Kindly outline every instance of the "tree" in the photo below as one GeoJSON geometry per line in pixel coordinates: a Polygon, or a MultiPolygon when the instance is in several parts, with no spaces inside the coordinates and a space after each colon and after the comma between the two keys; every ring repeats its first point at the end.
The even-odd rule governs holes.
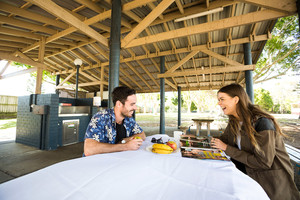
{"type": "Polygon", "coordinates": [[[300,64],[300,41],[298,20],[299,20],[297,15],[279,18],[272,32],[272,38],[267,41],[262,53],[256,65],[255,73],[254,78],[254,82],[258,83],[277,78],[286,74],[287,72],[292,71],[296,72],[300,70],[299,66],[300,64]]]}
{"type": "Polygon", "coordinates": [[[272,111],[273,105],[273,101],[271,95],[270,97],[270,92],[264,89],[260,88],[259,89],[255,89],[254,101],[256,105],[257,104],[262,108],[267,111],[272,111]]]}
{"type": "Polygon", "coordinates": [[[187,109],[187,113],[191,113],[191,103],[192,105],[191,92],[189,91],[184,91],[183,94],[183,107],[186,107],[187,109]]]}
{"type": "MultiPolygon", "coordinates": [[[[30,78],[27,83],[27,91],[33,94],[34,92],[35,94],[35,87],[37,74],[36,72],[32,72],[31,74],[30,72],[30,78]]],[[[43,71],[43,81],[51,84],[55,85],[55,81],[56,77],[49,72],[44,70],[43,71]]],[[[11,65],[19,68],[26,69],[32,68],[32,66],[16,62],[12,62],[11,65]]],[[[42,91],[40,92],[44,93],[45,91],[45,90],[42,85],[42,91]]]]}

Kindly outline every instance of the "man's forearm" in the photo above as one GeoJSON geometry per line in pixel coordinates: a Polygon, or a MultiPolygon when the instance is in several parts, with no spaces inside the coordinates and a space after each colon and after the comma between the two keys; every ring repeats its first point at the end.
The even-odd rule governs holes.
{"type": "Polygon", "coordinates": [[[116,152],[128,150],[126,144],[114,144],[102,143],[92,139],[86,139],[84,143],[84,154],[87,156],[104,153],[107,153],[116,152]]]}

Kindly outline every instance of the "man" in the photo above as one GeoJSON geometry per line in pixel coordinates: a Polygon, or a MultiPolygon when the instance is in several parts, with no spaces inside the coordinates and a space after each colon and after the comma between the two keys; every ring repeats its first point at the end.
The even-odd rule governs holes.
{"type": "Polygon", "coordinates": [[[87,128],[85,136],[84,148],[84,152],[85,156],[88,156],[96,154],[115,152],[131,150],[137,150],[141,145],[143,141],[146,137],[144,132],[141,128],[135,121],[132,117],[135,110],[137,109],[136,104],[136,91],[127,87],[116,87],[112,93],[112,97],[114,108],[101,111],[95,114],[91,120],[87,128]],[[134,139],[135,137],[139,137],[143,139],[134,139]]]}

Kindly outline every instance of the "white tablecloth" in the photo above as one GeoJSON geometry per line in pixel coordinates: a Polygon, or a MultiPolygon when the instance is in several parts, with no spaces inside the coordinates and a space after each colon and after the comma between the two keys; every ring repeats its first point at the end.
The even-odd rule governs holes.
{"type": "MultiPolygon", "coordinates": [[[[145,150],[148,145],[152,145],[150,141],[152,137],[148,137],[139,151],[131,151],[98,155],[70,160],[59,163],[2,184],[0,186],[0,199],[7,200],[57,200],[62,199],[75,200],[100,199],[111,200],[115,199],[130,200],[135,199],[148,200],[191,200],[195,199],[200,200],[220,200],[247,199],[251,200],[268,199],[267,195],[260,186],[253,180],[236,169],[232,163],[228,161],[200,160],[181,157],[180,152],[168,155],[161,155],[152,153],[145,150]]],[[[168,139],[165,135],[164,142],[168,139]]]]}

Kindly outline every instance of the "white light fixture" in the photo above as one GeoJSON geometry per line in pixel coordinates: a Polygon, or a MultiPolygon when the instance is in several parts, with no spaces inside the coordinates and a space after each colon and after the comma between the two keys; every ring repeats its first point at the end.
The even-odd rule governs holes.
{"type": "Polygon", "coordinates": [[[223,7],[219,7],[221,8],[218,8],[210,10],[195,14],[180,18],[174,20],[174,22],[178,22],[194,18],[204,16],[206,15],[215,13],[223,11],[223,7]]]}
{"type": "Polygon", "coordinates": [[[77,67],[77,65],[81,66],[82,64],[82,60],[78,58],[74,60],[74,63],[77,67]]]}

